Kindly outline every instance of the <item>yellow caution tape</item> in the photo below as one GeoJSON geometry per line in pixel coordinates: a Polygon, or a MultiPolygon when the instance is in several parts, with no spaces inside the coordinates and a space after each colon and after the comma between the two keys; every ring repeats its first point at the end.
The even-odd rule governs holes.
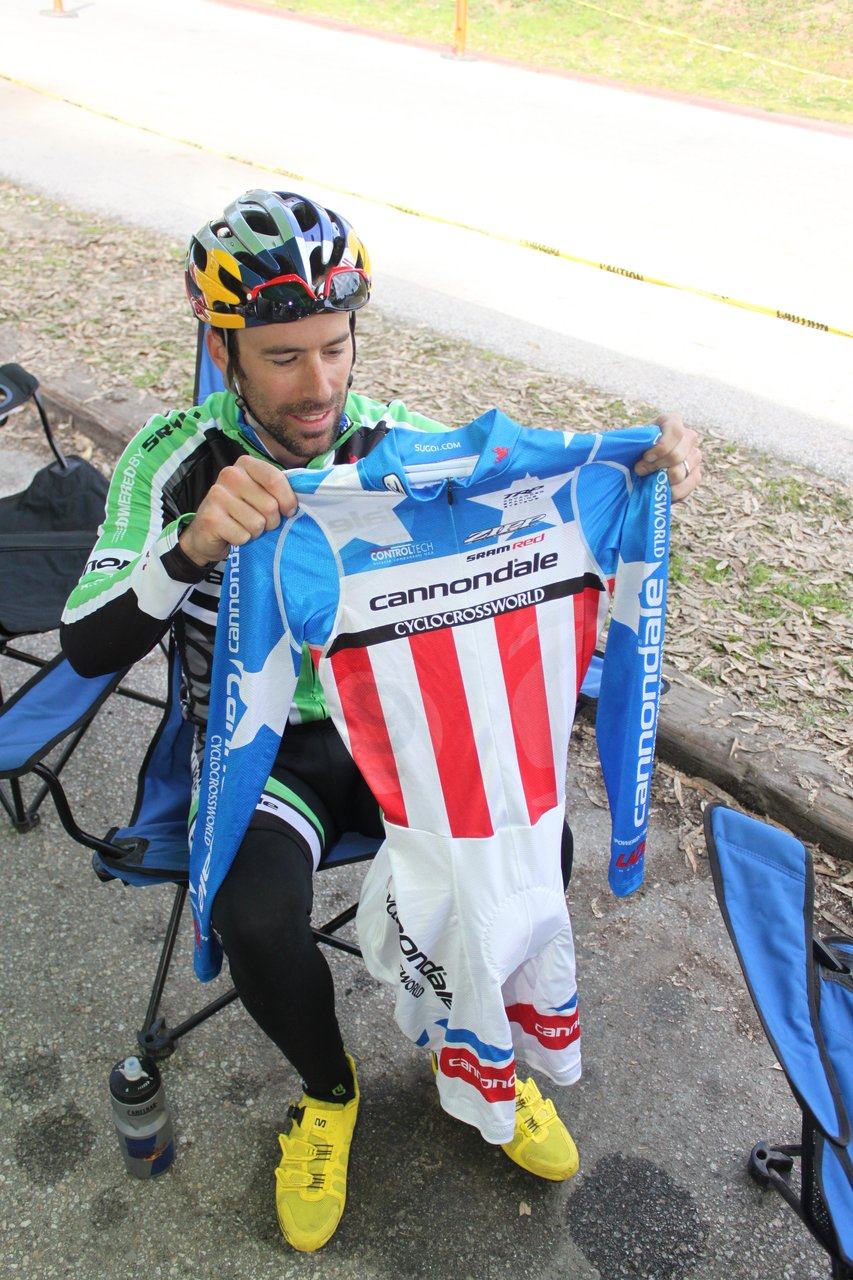
{"type": "Polygon", "coordinates": [[[731,54],[779,68],[846,85],[853,84],[850,79],[808,68],[800,67],[789,63],[723,44],[708,41],[593,3],[592,0],[572,0],[577,5],[653,31],[658,34],[679,39],[691,44],[720,52],[731,54]]]}
{"type": "Polygon", "coordinates": [[[94,115],[195,150],[266,172],[289,178],[299,183],[322,187],[352,198],[423,220],[465,231],[506,244],[524,248],[637,281],[687,293],[822,332],[853,339],[853,331],[839,328],[780,309],[749,302],[694,286],[675,283],[619,266],[572,254],[564,250],[540,242],[512,237],[467,223],[354,191],[329,182],[209,147],[194,140],[180,138],[149,126],[135,123],[113,114],[76,101],[63,95],[35,86],[0,72],[0,80],[86,111],[94,115]]]}

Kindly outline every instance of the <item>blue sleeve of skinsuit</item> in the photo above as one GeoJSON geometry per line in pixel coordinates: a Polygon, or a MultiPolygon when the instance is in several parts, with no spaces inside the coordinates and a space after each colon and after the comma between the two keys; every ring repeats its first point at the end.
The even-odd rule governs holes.
{"type": "Polygon", "coordinates": [[[222,588],[216,632],[209,713],[199,804],[190,858],[190,889],[196,933],[195,972],[203,982],[217,975],[221,966],[221,950],[210,929],[212,902],[233,861],[275,760],[299,674],[303,640],[322,644],[337,607],[338,579],[334,556],[316,523],[302,511],[284,525],[231,552],[222,588]]]}
{"type": "Polygon", "coordinates": [[[596,738],[613,823],[608,879],[613,892],[623,897],[642,885],[655,740],[661,683],[668,566],[670,491],[665,470],[643,477],[633,477],[618,544],[607,553],[617,561],[612,614],[605,652],[596,724],[596,738]]]}

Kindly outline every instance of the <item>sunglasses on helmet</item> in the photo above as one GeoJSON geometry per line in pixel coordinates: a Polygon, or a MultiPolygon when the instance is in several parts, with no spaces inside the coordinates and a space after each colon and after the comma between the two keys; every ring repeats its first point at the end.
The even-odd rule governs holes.
{"type": "Polygon", "coordinates": [[[259,320],[272,322],[294,320],[326,311],[354,312],[368,302],[371,283],[365,271],[359,268],[347,266],[337,266],[329,269],[316,289],[301,277],[295,274],[276,276],[250,289],[245,307],[239,309],[254,316],[259,320]]]}

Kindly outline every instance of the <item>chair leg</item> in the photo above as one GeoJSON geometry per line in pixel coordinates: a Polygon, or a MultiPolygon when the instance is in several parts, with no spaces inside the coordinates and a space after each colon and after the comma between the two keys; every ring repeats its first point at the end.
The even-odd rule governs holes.
{"type": "Polygon", "coordinates": [[[803,1148],[799,1145],[784,1145],[764,1140],[754,1145],[748,1160],[748,1171],[753,1178],[764,1190],[770,1185],[782,1196],[798,1216],[804,1221],[800,1199],[788,1183],[788,1177],[794,1166],[795,1160],[801,1157],[803,1148]]]}
{"type": "Polygon", "coordinates": [[[144,1042],[144,1051],[154,1056],[165,1057],[175,1051],[177,1041],[200,1024],[213,1016],[238,998],[238,994],[235,988],[230,989],[206,1005],[200,1010],[172,1028],[166,1028],[162,1018],[157,1019],[150,1035],[144,1042]],[[153,1042],[154,1048],[150,1047],[153,1042]]]}
{"type": "MultiPolygon", "coordinates": [[[[13,777],[9,782],[8,795],[5,786],[0,786],[0,804],[9,817],[15,829],[20,833],[26,833],[38,825],[39,819],[35,814],[35,810],[29,811],[24,801],[19,779],[13,777]]],[[[0,639],[0,656],[14,656],[9,654],[6,640],[0,639]]],[[[0,684],[0,707],[5,701],[2,686],[0,684]]]]}
{"type": "Polygon", "coordinates": [[[787,1144],[771,1143],[765,1140],[754,1145],[749,1157],[748,1172],[765,1191],[769,1186],[779,1193],[821,1246],[829,1253],[832,1266],[832,1280],[853,1280],[853,1269],[843,1262],[834,1251],[833,1237],[818,1225],[813,1212],[807,1212],[808,1190],[802,1185],[798,1194],[790,1184],[788,1180],[796,1162],[800,1161],[800,1173],[803,1177],[803,1161],[810,1158],[803,1144],[787,1144]]]}
{"type": "Polygon", "coordinates": [[[221,996],[210,1002],[194,1015],[171,1028],[166,1025],[165,1018],[159,1014],[159,1008],[172,959],[187,893],[187,885],[177,885],[171,911],[143,1025],[136,1037],[141,1051],[156,1060],[167,1058],[175,1051],[177,1041],[195,1027],[212,1016],[237,998],[237,992],[233,987],[221,996]]]}
{"type": "Polygon", "coordinates": [[[176,888],[169,919],[142,1028],[137,1034],[137,1040],[143,1052],[156,1059],[168,1057],[175,1049],[163,1019],[159,1014],[159,1007],[171,963],[188,887],[180,883],[176,888]]]}
{"type": "Polygon", "coordinates": [[[13,826],[18,833],[26,833],[38,825],[40,819],[37,812],[28,810],[23,798],[19,779],[9,779],[9,796],[4,788],[0,788],[0,803],[8,815],[13,826]]]}

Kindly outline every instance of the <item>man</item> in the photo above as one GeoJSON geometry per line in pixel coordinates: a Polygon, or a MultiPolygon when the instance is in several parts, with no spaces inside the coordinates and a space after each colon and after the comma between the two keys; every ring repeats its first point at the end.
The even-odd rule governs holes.
{"type": "MultiPolygon", "coordinates": [[[[212,395],[198,408],[152,419],[124,451],[111,485],[104,524],[86,572],[68,602],[60,637],[74,668],[87,676],[117,669],[143,656],[171,625],[180,645],[185,679],[185,714],[195,723],[200,753],[208,708],[211,655],[223,561],[231,545],[241,545],[278,525],[297,506],[283,469],[355,461],[393,429],[443,430],[443,425],[407,411],[398,401],[387,407],[349,392],[355,355],[355,312],[370,299],[369,261],[364,247],[346,220],[298,195],[253,190],[192,238],[187,257],[186,282],[193,311],[210,326],[206,347],[230,390],[212,395]]],[[[359,1101],[355,1064],[345,1052],[335,1014],[331,974],[309,931],[313,873],[323,853],[345,829],[381,836],[379,810],[327,717],[323,694],[306,654],[289,720],[274,766],[238,854],[214,901],[212,919],[244,1006],[302,1076],[303,1088],[276,1172],[276,1206],[283,1233],[296,1249],[317,1250],[331,1237],[344,1210],[348,1157],[359,1101]]],[[[503,1150],[523,1169],[551,1180],[564,1180],[578,1168],[574,1142],[553,1108],[531,1081],[517,1083],[516,1134],[503,1150]]],[[[697,437],[674,415],[663,417],[661,438],[637,470],[668,469],[675,500],[688,496],[701,476],[697,437]]],[[[568,873],[572,836],[565,832],[563,870],[568,873]]]]}

